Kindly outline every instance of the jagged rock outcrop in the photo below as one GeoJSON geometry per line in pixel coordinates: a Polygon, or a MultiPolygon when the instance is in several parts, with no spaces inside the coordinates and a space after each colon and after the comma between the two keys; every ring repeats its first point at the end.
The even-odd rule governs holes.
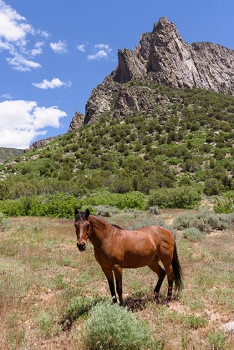
{"type": "Polygon", "coordinates": [[[43,147],[44,146],[51,142],[55,139],[59,137],[60,136],[62,135],[60,135],[53,137],[54,136],[44,139],[34,142],[32,145],[31,144],[29,148],[25,150],[26,152],[32,150],[43,147]]]}
{"type": "Polygon", "coordinates": [[[125,48],[124,50],[118,50],[118,66],[116,70],[115,77],[114,79],[118,82],[123,83],[133,80],[141,79],[145,76],[146,76],[147,71],[145,66],[143,62],[130,50],[125,48]]]}
{"type": "Polygon", "coordinates": [[[72,119],[71,123],[70,123],[68,131],[69,133],[72,132],[77,129],[81,127],[84,123],[84,121],[85,115],[80,113],[81,112],[75,112],[75,116],[72,119]]]}
{"type": "Polygon", "coordinates": [[[183,41],[174,24],[164,17],[154,24],[152,33],[145,33],[141,35],[139,45],[132,51],[126,48],[118,51],[118,66],[107,78],[92,91],[91,95],[86,105],[84,123],[92,123],[101,115],[106,113],[111,117],[123,118],[131,114],[135,111],[139,111],[147,113],[151,113],[155,106],[160,103],[148,87],[146,83],[150,80],[160,84],[171,85],[181,88],[188,87],[188,88],[197,87],[223,93],[234,95],[234,51],[217,44],[209,43],[198,43],[188,44],[183,41]],[[141,82],[138,86],[132,87],[135,81],[141,82]]]}

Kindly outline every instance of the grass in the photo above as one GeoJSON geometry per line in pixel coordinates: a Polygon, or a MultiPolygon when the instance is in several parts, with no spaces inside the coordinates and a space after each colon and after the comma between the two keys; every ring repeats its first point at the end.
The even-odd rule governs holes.
{"type": "MultiPolygon", "coordinates": [[[[113,309],[110,304],[110,296],[106,279],[94,258],[92,246],[90,242],[85,253],[79,253],[76,247],[76,239],[72,220],[66,220],[25,217],[9,219],[10,226],[0,233],[0,322],[0,349],[20,350],[29,349],[89,349],[86,338],[90,323],[95,314],[95,308],[104,308],[106,312],[113,311],[116,318],[112,322],[117,322],[116,332],[125,332],[120,322],[127,322],[127,327],[138,322],[145,327],[150,341],[149,349],[167,350],[182,349],[219,349],[232,350],[234,336],[223,331],[221,326],[233,320],[234,303],[233,299],[234,277],[233,267],[234,257],[234,233],[230,230],[214,230],[205,235],[202,240],[190,240],[184,237],[182,231],[177,232],[177,248],[184,275],[184,289],[170,304],[169,308],[162,305],[156,305],[151,296],[156,283],[156,275],[147,268],[123,270],[123,287],[124,299],[136,303],[133,313],[127,312],[134,317],[134,321],[121,321],[121,308],[113,309]]],[[[122,226],[161,219],[172,228],[173,220],[184,211],[162,210],[160,215],[143,212],[117,212],[111,216],[110,221],[122,226]]],[[[164,281],[161,291],[161,298],[166,297],[168,282],[164,281]]],[[[130,332],[133,338],[128,341],[134,342],[134,329],[130,332]]],[[[105,334],[105,325],[101,335],[105,334]]]]}

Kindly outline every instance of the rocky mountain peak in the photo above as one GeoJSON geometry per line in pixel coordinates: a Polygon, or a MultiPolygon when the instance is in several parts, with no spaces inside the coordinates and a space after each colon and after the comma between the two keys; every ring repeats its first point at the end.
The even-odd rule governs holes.
{"type": "MultiPolygon", "coordinates": [[[[86,105],[84,123],[93,123],[101,114],[106,113],[113,118],[117,117],[122,118],[132,114],[133,110],[142,111],[145,113],[151,113],[157,103],[157,98],[153,97],[153,92],[146,86],[148,81],[154,81],[159,84],[170,85],[180,88],[190,88],[197,87],[223,93],[234,95],[234,51],[217,44],[209,43],[198,43],[188,44],[184,42],[177,30],[176,26],[165,17],[161,17],[157,23],[154,23],[152,32],[148,32],[141,35],[139,43],[133,51],[126,48],[122,50],[118,49],[118,66],[111,74],[104,79],[103,83],[99,84],[93,91],[86,105]],[[140,82],[137,88],[131,88],[125,83],[134,82],[140,82]]],[[[82,121],[78,115],[79,121],[82,121]]]]}

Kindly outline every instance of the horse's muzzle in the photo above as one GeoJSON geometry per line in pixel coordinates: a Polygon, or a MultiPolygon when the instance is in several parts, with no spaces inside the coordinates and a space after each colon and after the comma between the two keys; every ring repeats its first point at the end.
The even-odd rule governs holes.
{"type": "Polygon", "coordinates": [[[77,243],[77,248],[80,250],[78,251],[82,251],[81,252],[86,250],[86,243],[84,242],[80,243],[77,243]]]}

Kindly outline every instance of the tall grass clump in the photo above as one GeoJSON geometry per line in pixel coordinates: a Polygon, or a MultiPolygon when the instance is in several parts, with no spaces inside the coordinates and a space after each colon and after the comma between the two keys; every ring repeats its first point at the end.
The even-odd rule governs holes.
{"type": "Polygon", "coordinates": [[[116,304],[112,305],[107,302],[96,305],[92,310],[89,317],[87,320],[85,327],[85,336],[84,340],[85,344],[89,350],[96,350],[103,349],[107,350],[114,349],[112,350],[141,349],[146,349],[150,347],[151,339],[150,331],[146,323],[137,319],[135,315],[129,312],[125,308],[121,308],[116,304]]]}

